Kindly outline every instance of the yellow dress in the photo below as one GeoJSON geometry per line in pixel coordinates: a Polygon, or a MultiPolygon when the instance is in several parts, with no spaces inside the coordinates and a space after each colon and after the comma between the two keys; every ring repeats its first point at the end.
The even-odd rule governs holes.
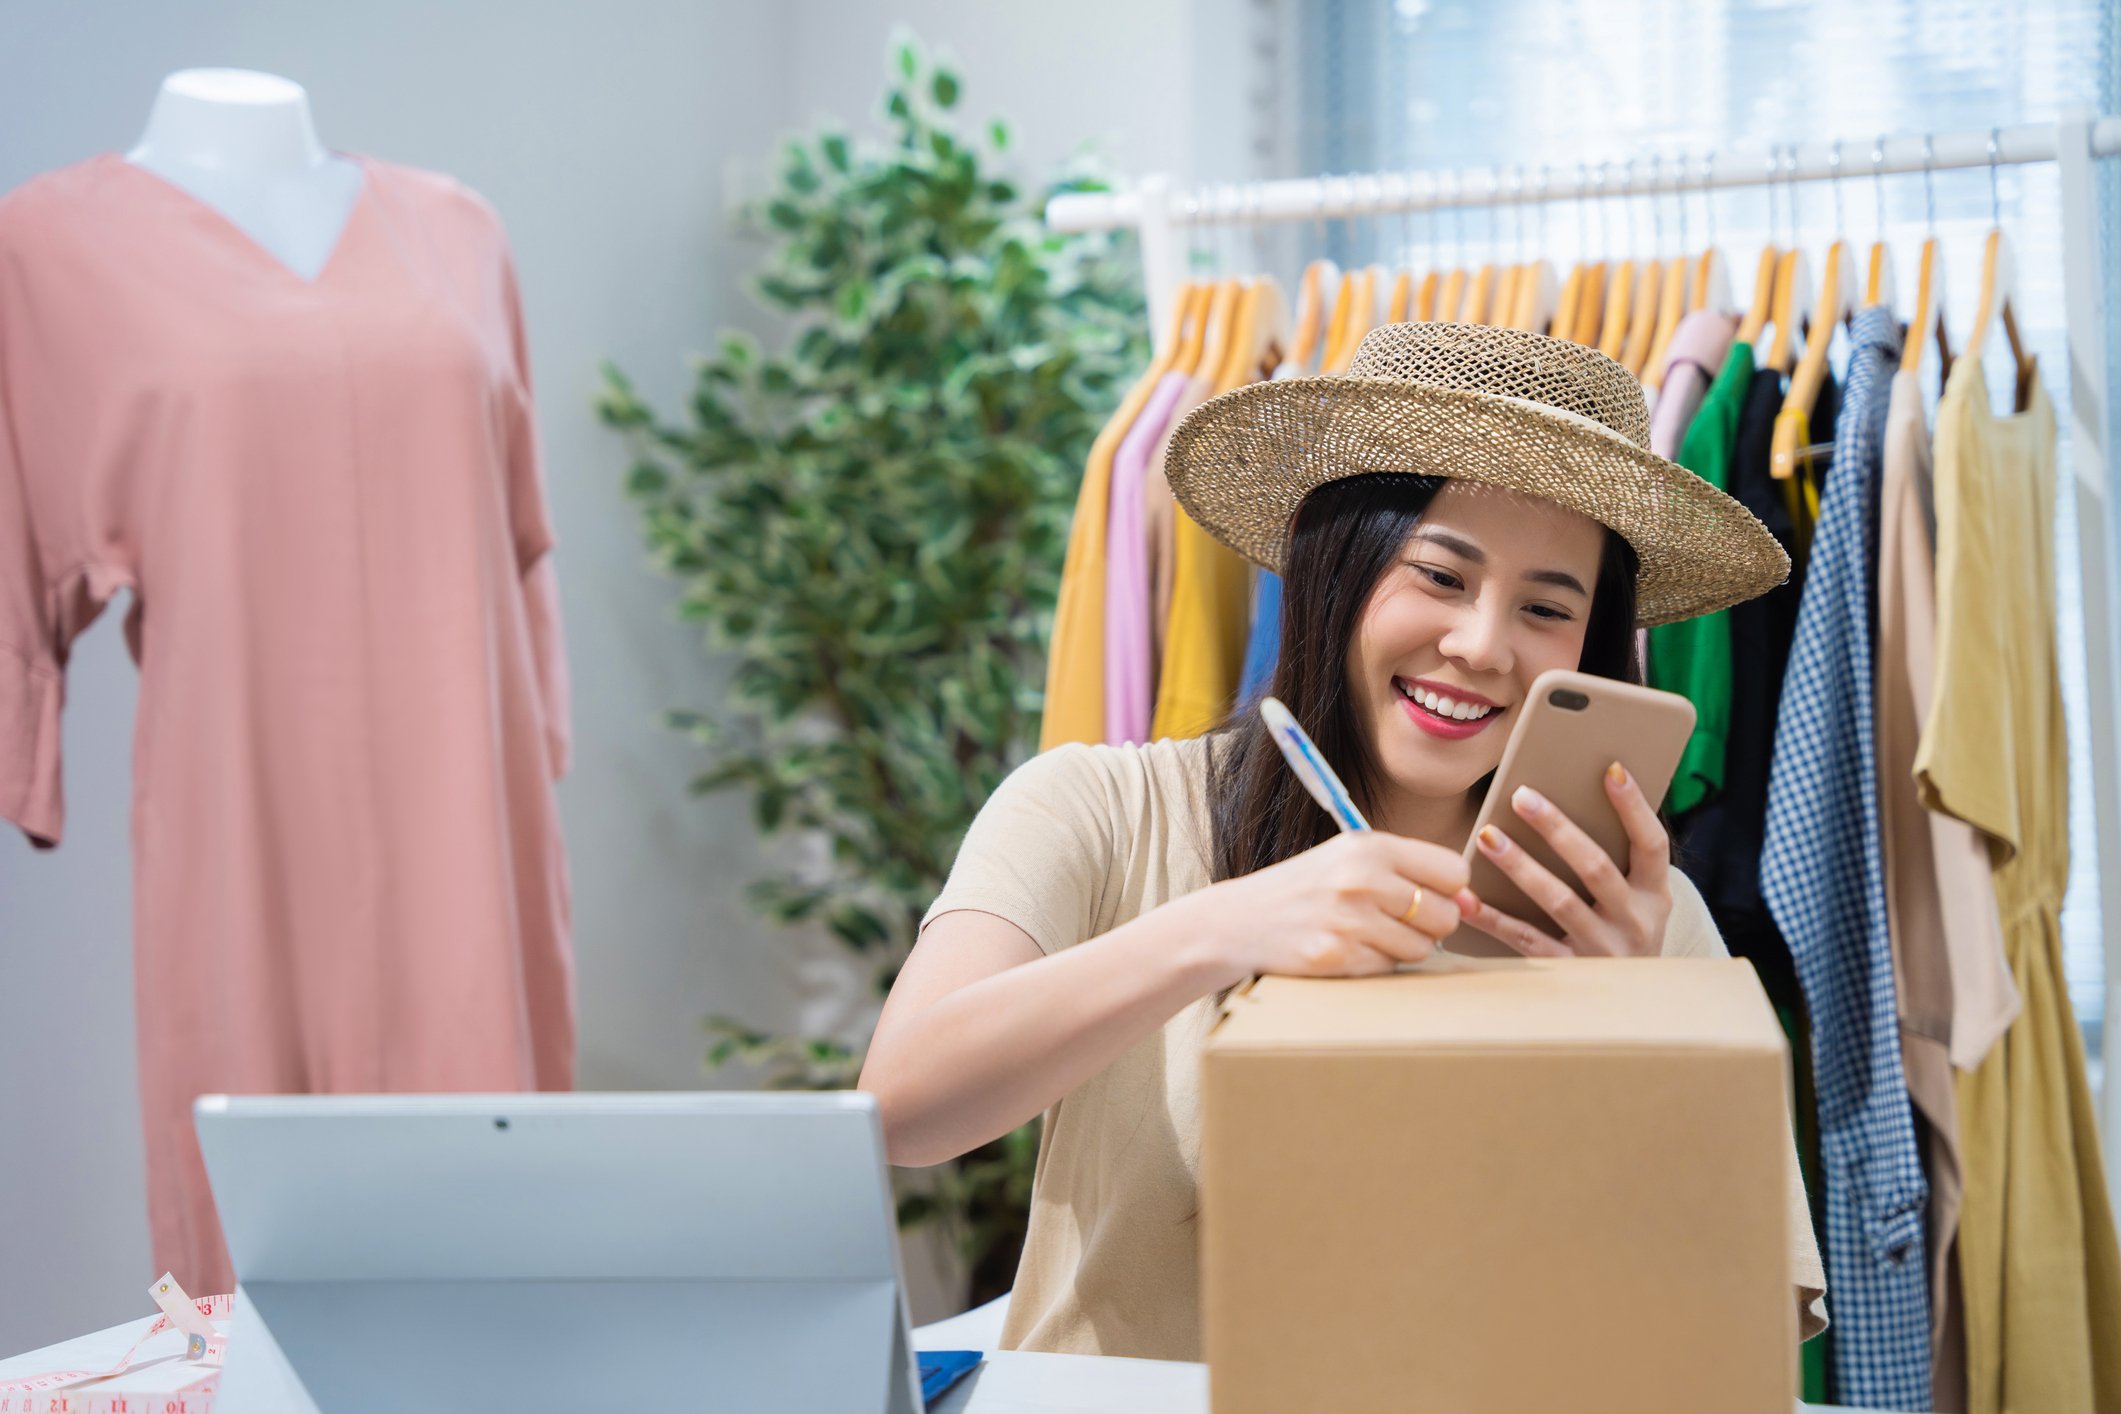
{"type": "Polygon", "coordinates": [[[1134,386],[1092,443],[1073,518],[1049,649],[1040,751],[1068,742],[1100,743],[1104,738],[1104,637],[1107,523],[1113,458],[1120,444],[1163,374],[1166,359],[1158,359],[1134,386]]]}
{"type": "Polygon", "coordinates": [[[2055,493],[2055,416],[2036,374],[2024,413],[1997,418],[1979,362],[1963,358],[1954,366],[1937,412],[1934,447],[1939,611],[1935,686],[1914,770],[1924,805],[1963,819],[1989,836],[2007,959],[2023,1001],[2020,1015],[1977,1069],[1958,1075],[1958,1103],[1965,1183],[1958,1238],[1971,1414],[2121,1411],[2121,1271],[2079,1030],[2065,985],[2058,918],[2068,876],[2067,747],[2056,660],[2052,528],[2055,493]]]}

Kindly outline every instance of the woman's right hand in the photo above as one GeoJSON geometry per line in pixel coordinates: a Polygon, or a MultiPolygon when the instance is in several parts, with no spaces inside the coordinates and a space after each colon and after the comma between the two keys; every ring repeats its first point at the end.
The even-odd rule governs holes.
{"type": "Polygon", "coordinates": [[[1265,973],[1313,977],[1376,975],[1427,957],[1462,921],[1455,896],[1468,882],[1468,868],[1461,855],[1438,846],[1377,830],[1341,834],[1295,856],[1251,874],[1213,884],[1198,896],[1226,950],[1226,959],[1237,979],[1265,973]]]}

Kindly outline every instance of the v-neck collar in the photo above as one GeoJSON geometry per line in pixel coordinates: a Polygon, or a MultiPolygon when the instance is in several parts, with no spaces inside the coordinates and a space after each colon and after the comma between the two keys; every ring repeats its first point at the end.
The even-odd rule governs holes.
{"type": "Polygon", "coordinates": [[[154,170],[132,162],[120,153],[106,153],[106,158],[205,218],[207,224],[217,227],[225,238],[239,243],[256,260],[270,267],[277,275],[306,289],[321,286],[340,264],[370,198],[375,179],[372,165],[364,155],[333,150],[330,155],[353,161],[361,172],[359,185],[329,251],[314,276],[305,276],[293,268],[218,208],[154,170]]]}

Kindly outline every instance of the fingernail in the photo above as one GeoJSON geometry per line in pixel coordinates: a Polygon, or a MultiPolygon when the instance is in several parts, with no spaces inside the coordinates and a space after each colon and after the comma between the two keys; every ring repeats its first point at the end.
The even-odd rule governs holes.
{"type": "Polygon", "coordinates": [[[1495,855],[1500,855],[1506,852],[1508,845],[1507,837],[1493,825],[1482,827],[1478,837],[1479,846],[1486,852],[1495,855]]]}
{"type": "Polygon", "coordinates": [[[1459,890],[1454,899],[1462,918],[1471,919],[1479,913],[1480,902],[1475,894],[1469,888],[1459,890]]]}
{"type": "Polygon", "coordinates": [[[1513,805],[1523,814],[1540,814],[1548,808],[1548,801],[1538,792],[1529,786],[1519,786],[1513,794],[1513,805]]]}
{"type": "Polygon", "coordinates": [[[1628,775],[1624,768],[1619,762],[1615,761],[1608,768],[1606,774],[1610,783],[1616,787],[1626,785],[1628,781],[1628,775]]]}

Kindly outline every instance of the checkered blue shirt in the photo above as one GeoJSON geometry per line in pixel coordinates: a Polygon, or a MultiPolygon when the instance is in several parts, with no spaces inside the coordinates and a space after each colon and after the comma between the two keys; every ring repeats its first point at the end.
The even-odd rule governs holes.
{"type": "Polygon", "coordinates": [[[1908,1410],[1930,1409],[1930,1329],[1924,1223],[1927,1195],[1902,1067],[1887,920],[1873,738],[1871,625],[1884,425],[1901,339],[1888,311],[1871,307],[1855,320],[1848,375],[1777,718],[1761,871],[1763,894],[1793,958],[1809,1016],[1825,1204],[1825,1257],[1834,1327],[1834,1399],[1844,1404],[1908,1410]]]}

